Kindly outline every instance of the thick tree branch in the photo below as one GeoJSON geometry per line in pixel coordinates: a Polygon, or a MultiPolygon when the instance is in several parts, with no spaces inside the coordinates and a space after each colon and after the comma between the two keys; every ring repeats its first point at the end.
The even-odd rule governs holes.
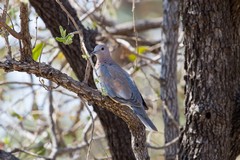
{"type": "Polygon", "coordinates": [[[106,109],[124,120],[128,125],[132,134],[132,145],[135,155],[139,159],[148,159],[148,155],[146,143],[146,134],[144,131],[143,133],[144,127],[140,121],[130,108],[124,105],[120,105],[120,104],[115,102],[108,97],[103,97],[100,92],[88,86],[84,83],[82,83],[73,79],[72,78],[56,69],[52,68],[51,66],[44,63],[40,63],[33,61],[29,63],[13,60],[7,60],[0,63],[0,68],[5,70],[7,72],[15,71],[24,72],[35,75],[38,77],[42,77],[54,82],[58,85],[63,87],[77,94],[81,98],[85,99],[90,104],[96,104],[96,105],[106,109]]]}

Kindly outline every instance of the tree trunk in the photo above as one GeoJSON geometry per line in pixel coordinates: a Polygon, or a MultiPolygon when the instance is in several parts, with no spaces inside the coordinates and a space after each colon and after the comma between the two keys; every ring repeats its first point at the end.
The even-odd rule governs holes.
{"type": "MultiPolygon", "coordinates": [[[[226,0],[204,1],[192,0],[194,1],[183,0],[183,6],[182,10],[185,35],[185,69],[187,73],[185,77],[186,83],[186,98],[185,103],[186,125],[181,136],[181,142],[179,158],[184,160],[191,159],[218,160],[234,160],[240,151],[239,143],[240,105],[236,103],[236,95],[239,91],[240,62],[239,33],[239,15],[239,2],[226,0]]],[[[238,93],[237,97],[239,103],[240,98],[238,93]]]]}
{"type": "MultiPolygon", "coordinates": [[[[161,99],[163,104],[163,108],[164,130],[165,143],[171,142],[174,139],[179,136],[179,113],[178,109],[177,90],[177,62],[178,42],[179,17],[179,0],[164,0],[163,3],[164,14],[163,17],[163,33],[161,53],[161,62],[160,83],[160,87],[161,99]]],[[[176,159],[177,154],[179,146],[178,143],[174,143],[165,149],[165,160],[172,160],[176,159]]]]}
{"type": "MultiPolygon", "coordinates": [[[[131,135],[127,126],[123,120],[119,118],[110,112],[106,110],[96,106],[94,106],[94,111],[97,113],[106,133],[111,154],[113,160],[134,160],[135,158],[131,146],[131,135]]],[[[35,9],[38,14],[43,20],[47,27],[55,38],[60,35],[59,28],[60,24],[65,29],[66,29],[68,33],[72,32],[76,30],[65,14],[55,0],[30,0],[30,3],[35,9]]],[[[62,43],[58,43],[59,47],[63,52],[66,58],[79,80],[82,81],[85,73],[84,74],[86,64],[86,60],[81,57],[82,53],[80,47],[79,39],[77,38],[76,34],[71,45],[65,45],[62,43]]],[[[95,45],[95,41],[96,31],[90,30],[85,29],[79,20],[75,11],[71,6],[68,1],[62,1],[62,3],[74,18],[77,23],[79,27],[83,32],[85,44],[88,50],[89,51],[93,51],[92,50],[95,45]]],[[[91,77],[90,83],[89,81],[90,86],[94,86],[94,83],[91,77]]]]}

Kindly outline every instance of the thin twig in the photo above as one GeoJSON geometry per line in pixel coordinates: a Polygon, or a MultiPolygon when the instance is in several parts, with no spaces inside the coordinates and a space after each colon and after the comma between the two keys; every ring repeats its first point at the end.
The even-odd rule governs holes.
{"type": "Polygon", "coordinates": [[[6,82],[0,82],[0,85],[6,85],[15,84],[20,85],[18,84],[22,85],[33,86],[35,85],[36,86],[41,86],[41,84],[27,82],[23,82],[13,81],[10,81],[6,82]]]}
{"type": "Polygon", "coordinates": [[[80,17],[80,21],[83,21],[92,14],[99,8],[101,7],[105,0],[99,0],[101,1],[97,4],[95,5],[97,6],[95,6],[89,10],[84,14],[80,17]]]}
{"type": "MultiPolygon", "coordinates": [[[[3,36],[5,40],[6,47],[8,54],[9,58],[12,58],[11,48],[8,37],[8,34],[5,28],[3,28],[3,36]]],[[[6,0],[6,3],[5,3],[1,19],[2,19],[3,22],[6,22],[7,10],[8,10],[9,0],[6,0]]]]}
{"type": "MultiPolygon", "coordinates": [[[[58,149],[58,142],[56,130],[55,124],[53,116],[54,112],[53,102],[53,98],[52,89],[50,89],[49,92],[49,115],[50,125],[49,123],[51,136],[52,146],[52,151],[50,155],[51,158],[54,159],[56,158],[56,154],[58,149]]],[[[51,80],[50,82],[49,80],[49,85],[50,87],[48,88],[51,88],[52,84],[51,80]]]]}
{"type": "Polygon", "coordinates": [[[68,93],[67,94],[65,90],[54,90],[54,91],[62,94],[73,98],[73,99],[77,99],[78,97],[72,94],[68,93]]]}
{"type": "Polygon", "coordinates": [[[0,19],[0,28],[2,28],[2,27],[6,29],[12,36],[18,39],[22,39],[24,37],[21,35],[22,34],[17,32],[11,28],[4,22],[0,19]]]}
{"type": "MultiPolygon", "coordinates": [[[[132,68],[131,71],[130,69],[128,73],[132,76],[140,69],[137,68],[141,68],[147,66],[151,68],[152,66],[151,67],[152,63],[150,61],[149,62],[145,62],[139,63],[138,64],[136,68],[132,68]]],[[[156,61],[160,59],[160,57],[158,56],[153,57],[155,58],[151,58],[156,61]]],[[[129,64],[125,66],[127,67],[125,68],[129,68],[133,65],[129,64]]],[[[150,75],[152,75],[151,73],[150,75]]]]}
{"type": "MultiPolygon", "coordinates": [[[[32,84],[30,87],[32,91],[32,96],[33,94],[32,99],[32,105],[33,107],[36,103],[36,96],[37,98],[36,94],[36,90],[35,92],[34,87],[32,84]]],[[[34,82],[34,78],[33,75],[29,74],[31,75],[29,75],[31,84],[35,83],[34,82]]]]}
{"type": "MultiPolygon", "coordinates": [[[[136,29],[135,20],[135,0],[132,0],[132,13],[133,17],[132,15],[133,19],[133,31],[136,38],[135,41],[135,51],[139,56],[138,49],[138,33],[136,29]]],[[[138,58],[137,56],[136,59],[134,62],[134,67],[136,67],[138,61],[137,57],[138,58]]]]}
{"type": "MultiPolygon", "coordinates": [[[[114,22],[108,19],[105,19],[107,18],[102,16],[104,15],[100,15],[100,16],[96,14],[94,14],[94,12],[88,15],[91,18],[89,19],[93,19],[93,21],[96,21],[101,22],[107,26],[113,26],[114,24],[114,22]]],[[[85,6],[85,4],[81,6],[77,0],[71,0],[74,5],[73,5],[76,9],[78,15],[80,18],[83,13],[87,13],[88,12],[87,9],[82,7],[83,6],[85,6]]],[[[100,1],[100,4],[99,2],[100,6],[98,8],[102,5],[100,1]]],[[[96,6],[98,6],[97,4],[96,6]]]]}
{"type": "Polygon", "coordinates": [[[168,107],[166,103],[165,102],[167,101],[162,101],[162,104],[163,108],[166,112],[168,116],[171,120],[175,127],[178,128],[180,127],[179,124],[175,119],[168,107]]]}
{"type": "Polygon", "coordinates": [[[36,20],[35,25],[36,23],[35,30],[36,30],[35,37],[35,41],[33,47],[34,48],[35,48],[37,40],[38,33],[37,35],[38,31],[37,33],[38,30],[37,25],[38,16],[37,15],[36,20]]]}
{"type": "MultiPolygon", "coordinates": [[[[68,132],[71,131],[69,132],[74,132],[78,129],[80,125],[79,126],[80,122],[79,124],[80,120],[80,116],[77,116],[73,123],[72,123],[71,127],[68,128],[70,128],[68,132]]],[[[76,115],[80,115],[84,107],[84,104],[81,100],[80,105],[77,110],[76,113],[76,115]]]]}
{"type": "Polygon", "coordinates": [[[83,132],[82,135],[84,136],[82,136],[84,141],[87,143],[88,143],[87,135],[90,130],[92,127],[94,121],[96,120],[97,116],[95,113],[94,117],[89,109],[88,107],[87,109],[89,113],[90,111],[89,115],[90,113],[91,121],[88,121],[88,122],[85,126],[82,132],[83,132]]]}
{"type": "Polygon", "coordinates": [[[162,146],[154,146],[148,143],[148,148],[155,149],[157,150],[164,149],[172,145],[173,144],[177,143],[179,139],[179,137],[177,137],[175,138],[171,141],[162,146]]]}
{"type": "MultiPolygon", "coordinates": [[[[138,41],[139,45],[144,46],[153,46],[157,44],[159,44],[162,42],[159,40],[154,40],[146,39],[146,37],[140,36],[138,36],[138,41]]],[[[130,43],[134,42],[136,41],[136,37],[132,35],[113,35],[112,33],[108,32],[108,34],[110,34],[116,39],[122,39],[128,41],[130,43]]],[[[104,35],[100,36],[102,37],[98,37],[97,41],[98,39],[98,41],[103,39],[107,39],[104,37],[108,37],[104,35]]],[[[158,53],[160,52],[156,52],[154,53],[158,53]]]]}
{"type": "MultiPolygon", "coordinates": [[[[86,48],[84,41],[83,33],[82,32],[78,26],[76,22],[69,12],[67,10],[59,0],[56,0],[56,2],[60,5],[61,9],[65,12],[70,19],[74,26],[78,32],[79,36],[79,40],[82,52],[83,52],[83,54],[87,55],[87,57],[93,69],[94,69],[94,63],[93,63],[91,58],[86,48]]],[[[86,83],[87,83],[88,79],[87,75],[88,76],[89,76],[91,71],[90,69],[92,69],[88,67],[86,70],[88,70],[85,73],[85,77],[83,82],[86,83]]],[[[96,72],[95,69],[94,72],[96,72]]]]}
{"type": "Polygon", "coordinates": [[[11,153],[22,152],[27,154],[38,158],[42,158],[46,160],[53,160],[51,158],[45,157],[34,153],[23,149],[17,148],[15,148],[15,149],[11,151],[11,153]]]}
{"type": "Polygon", "coordinates": [[[28,93],[23,95],[22,98],[20,98],[13,103],[11,104],[10,108],[12,108],[12,107],[17,105],[15,104],[17,104],[25,99],[29,96],[32,95],[32,91],[28,92],[28,93]]]}
{"type": "Polygon", "coordinates": [[[90,115],[92,121],[91,125],[92,129],[91,132],[91,136],[90,140],[88,144],[89,148],[88,146],[87,157],[86,159],[88,160],[89,158],[90,151],[91,149],[91,145],[93,140],[94,128],[95,127],[94,122],[94,118],[91,111],[88,107],[87,103],[83,101],[83,102],[85,105],[85,106],[87,109],[90,115]]]}
{"type": "MultiPolygon", "coordinates": [[[[79,144],[77,144],[79,145],[75,147],[71,147],[59,148],[57,154],[57,155],[64,154],[72,153],[73,152],[78,151],[86,147],[87,147],[90,142],[90,141],[89,139],[88,143],[82,142],[79,144]]],[[[93,137],[93,140],[98,140],[106,137],[105,136],[104,134],[103,136],[101,136],[93,137]]]]}
{"type": "MultiPolygon", "coordinates": [[[[178,127],[179,129],[179,123],[177,122],[172,114],[169,109],[165,102],[166,101],[162,101],[163,108],[166,112],[168,116],[171,120],[177,129],[178,127]]],[[[160,81],[160,79],[154,75],[151,75],[155,80],[160,81]]]]}
{"type": "Polygon", "coordinates": [[[119,39],[117,39],[117,42],[126,48],[130,51],[131,51],[132,54],[136,55],[136,56],[141,58],[144,59],[148,60],[155,64],[159,64],[159,61],[158,60],[154,60],[146,56],[138,54],[135,50],[135,48],[134,48],[128,43],[126,43],[126,41],[119,39]]]}

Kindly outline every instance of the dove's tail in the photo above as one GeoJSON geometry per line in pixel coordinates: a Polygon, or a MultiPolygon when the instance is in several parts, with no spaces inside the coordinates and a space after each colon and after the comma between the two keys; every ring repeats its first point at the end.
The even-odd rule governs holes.
{"type": "Polygon", "coordinates": [[[138,117],[144,125],[146,128],[148,130],[153,131],[151,130],[158,131],[156,127],[153,123],[149,118],[146,113],[144,109],[140,107],[132,107],[134,112],[138,117]]]}

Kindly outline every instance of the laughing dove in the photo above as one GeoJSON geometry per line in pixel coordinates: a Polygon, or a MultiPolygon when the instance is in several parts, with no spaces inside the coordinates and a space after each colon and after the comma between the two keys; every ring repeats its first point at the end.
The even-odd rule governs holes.
{"type": "Polygon", "coordinates": [[[141,94],[133,81],[128,73],[124,70],[115,62],[113,60],[110,55],[110,53],[106,45],[97,45],[94,49],[94,51],[90,54],[92,55],[96,55],[97,59],[96,66],[95,64],[96,74],[94,71],[94,77],[97,88],[102,92],[104,92],[110,97],[119,102],[127,105],[131,107],[131,108],[145,126],[148,130],[153,130],[157,131],[157,129],[150,119],[148,117],[144,109],[148,109],[144,100],[141,94]]]}

